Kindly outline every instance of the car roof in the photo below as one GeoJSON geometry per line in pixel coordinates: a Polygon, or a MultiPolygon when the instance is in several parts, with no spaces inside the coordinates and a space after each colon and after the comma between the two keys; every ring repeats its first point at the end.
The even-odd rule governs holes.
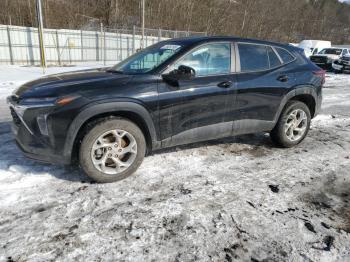
{"type": "Polygon", "coordinates": [[[225,41],[244,42],[260,44],[278,46],[296,49],[301,49],[299,48],[288,44],[261,40],[258,39],[244,38],[232,36],[190,36],[192,37],[177,38],[166,40],[162,42],[170,43],[174,43],[182,45],[188,45],[204,43],[209,42],[207,43],[218,41],[225,41]]]}

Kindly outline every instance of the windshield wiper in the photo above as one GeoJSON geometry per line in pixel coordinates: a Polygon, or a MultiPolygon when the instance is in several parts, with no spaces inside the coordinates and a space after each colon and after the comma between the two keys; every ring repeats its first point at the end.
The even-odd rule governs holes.
{"type": "Polygon", "coordinates": [[[107,69],[106,72],[113,73],[124,74],[124,72],[120,70],[111,69],[107,69]]]}

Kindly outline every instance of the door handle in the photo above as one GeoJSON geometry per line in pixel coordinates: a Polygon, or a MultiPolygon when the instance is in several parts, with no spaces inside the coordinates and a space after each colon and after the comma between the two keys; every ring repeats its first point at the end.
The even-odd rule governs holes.
{"type": "Polygon", "coordinates": [[[277,79],[278,81],[283,82],[287,82],[289,79],[287,75],[281,75],[283,76],[279,76],[277,79]]]}
{"type": "Polygon", "coordinates": [[[232,86],[232,82],[230,81],[226,81],[219,83],[217,86],[221,88],[228,88],[232,86]]]}

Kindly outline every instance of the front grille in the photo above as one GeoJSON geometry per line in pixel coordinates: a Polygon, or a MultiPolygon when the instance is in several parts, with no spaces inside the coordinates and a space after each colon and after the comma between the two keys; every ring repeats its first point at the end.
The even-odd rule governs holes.
{"type": "Polygon", "coordinates": [[[349,61],[342,59],[340,59],[339,62],[340,64],[349,65],[350,65],[350,59],[349,61]]]}
{"type": "Polygon", "coordinates": [[[13,108],[11,107],[10,109],[11,115],[13,119],[14,124],[17,126],[19,126],[21,123],[21,121],[19,117],[13,108]]]}
{"type": "Polygon", "coordinates": [[[315,63],[327,63],[327,58],[325,57],[311,57],[310,60],[315,63]]]}
{"type": "Polygon", "coordinates": [[[341,64],[350,65],[350,56],[349,58],[345,57],[347,58],[344,57],[339,60],[341,64]]]}

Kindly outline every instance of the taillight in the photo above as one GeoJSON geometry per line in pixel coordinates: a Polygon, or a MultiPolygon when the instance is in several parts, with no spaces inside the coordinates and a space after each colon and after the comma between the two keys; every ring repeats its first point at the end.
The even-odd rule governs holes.
{"type": "Polygon", "coordinates": [[[322,86],[325,82],[326,76],[326,71],[324,70],[320,70],[316,71],[313,71],[313,74],[318,77],[322,78],[322,86]]]}

